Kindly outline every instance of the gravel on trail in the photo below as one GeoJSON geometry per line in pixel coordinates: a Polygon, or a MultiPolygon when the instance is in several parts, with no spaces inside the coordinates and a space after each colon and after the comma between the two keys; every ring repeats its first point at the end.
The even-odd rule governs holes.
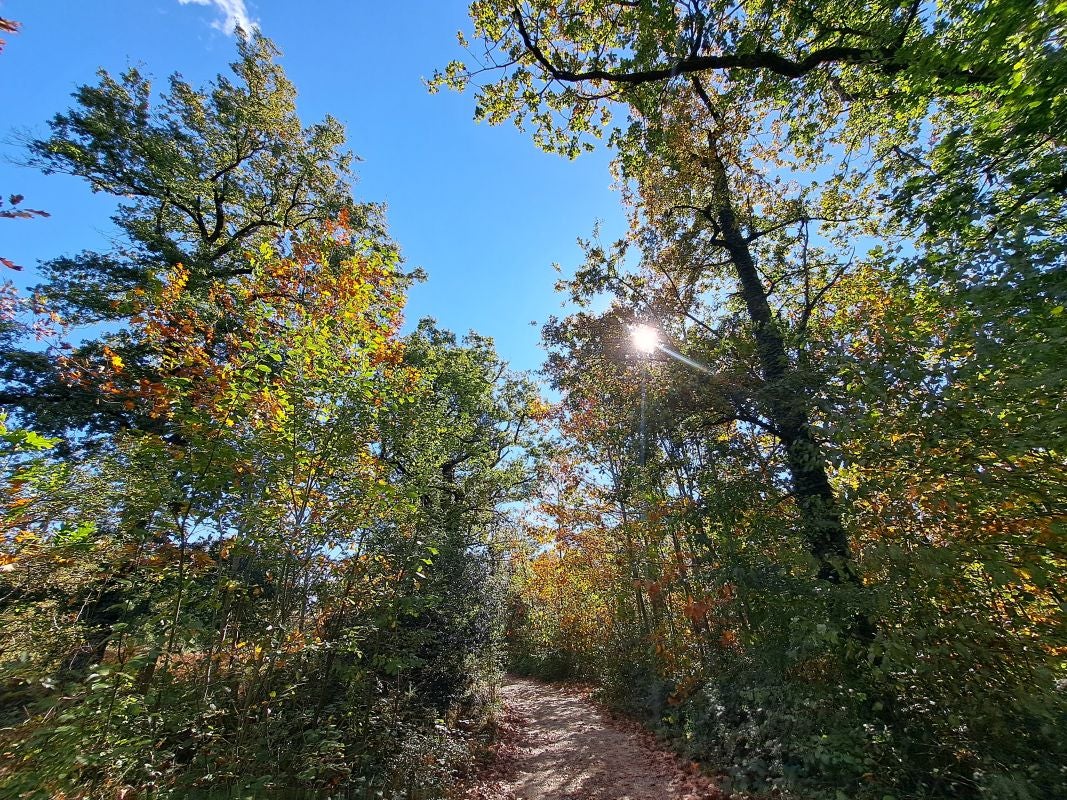
{"type": "Polygon", "coordinates": [[[651,735],[634,723],[610,717],[579,692],[531,680],[509,677],[500,689],[505,708],[500,721],[501,733],[494,757],[475,784],[466,789],[466,800],[721,800],[725,795],[691,765],[659,746],[651,735]]]}

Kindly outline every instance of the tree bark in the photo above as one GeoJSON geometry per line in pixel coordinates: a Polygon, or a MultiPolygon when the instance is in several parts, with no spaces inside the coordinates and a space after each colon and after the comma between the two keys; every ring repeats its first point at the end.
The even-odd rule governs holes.
{"type": "Polygon", "coordinates": [[[824,457],[810,430],[809,403],[788,380],[794,375],[783,336],[772,311],[747,240],[740,228],[732,202],[725,164],[715,144],[711,141],[707,163],[712,179],[714,221],[719,226],[721,239],[736,271],[749,317],[754,327],[760,369],[765,385],[765,410],[786,451],[787,464],[809,551],[818,561],[818,576],[825,581],[859,583],[837,499],[828,478],[824,457]]]}

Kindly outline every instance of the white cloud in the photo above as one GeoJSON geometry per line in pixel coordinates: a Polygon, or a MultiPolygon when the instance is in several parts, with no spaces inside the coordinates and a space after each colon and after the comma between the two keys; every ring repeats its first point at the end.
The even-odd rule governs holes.
{"type": "Polygon", "coordinates": [[[238,25],[246,32],[250,32],[258,28],[258,23],[249,16],[244,0],[177,0],[180,4],[185,5],[192,4],[204,6],[213,5],[223,14],[223,18],[211,23],[213,27],[229,35],[233,34],[238,25]]]}

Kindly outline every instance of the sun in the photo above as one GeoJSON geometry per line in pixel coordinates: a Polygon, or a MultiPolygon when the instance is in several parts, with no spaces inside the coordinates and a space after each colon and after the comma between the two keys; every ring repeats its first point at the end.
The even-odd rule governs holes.
{"type": "Polygon", "coordinates": [[[643,353],[650,354],[658,349],[660,345],[659,331],[655,328],[646,324],[642,324],[636,326],[631,329],[631,336],[634,347],[639,351],[643,353]]]}

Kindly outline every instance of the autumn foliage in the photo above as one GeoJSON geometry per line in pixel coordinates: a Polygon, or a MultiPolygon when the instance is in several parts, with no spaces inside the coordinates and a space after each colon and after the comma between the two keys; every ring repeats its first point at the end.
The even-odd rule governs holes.
{"type": "MultiPolygon", "coordinates": [[[[500,504],[512,499],[532,468],[522,455],[541,407],[531,383],[506,371],[485,339],[458,339],[427,321],[402,336],[404,296],[412,278],[401,270],[397,248],[351,204],[280,231],[269,225],[214,262],[158,264],[102,304],[110,318],[125,320],[121,332],[76,347],[64,341],[63,317],[43,304],[38,310],[59,320],[42,355],[64,396],[90,398],[96,419],[123,420],[117,428],[66,423],[64,436],[42,436],[8,418],[2,431],[4,492],[0,523],[0,622],[5,634],[0,663],[0,795],[15,797],[79,798],[229,796],[438,796],[469,756],[467,737],[479,728],[499,658],[499,551],[492,538],[504,519],[500,504]]],[[[83,310],[101,298],[89,292],[64,307],[83,310]]],[[[269,69],[261,49],[244,63],[248,69],[269,69]]],[[[9,325],[34,309],[13,304],[9,325]]]]}
{"type": "MultiPolygon", "coordinates": [[[[42,284],[24,297],[5,283],[0,300],[0,797],[72,800],[206,797],[443,798],[453,791],[490,714],[501,669],[595,684],[600,699],[637,717],[736,796],[825,800],[1040,800],[1067,796],[1067,406],[1067,268],[1065,7],[1061,0],[787,3],[703,0],[479,0],[470,6],[479,64],[449,63],[429,86],[476,90],[478,119],[516,122],[543,149],[574,157],[606,140],[630,226],[619,241],[581,240],[585,260],[557,283],[567,311],[543,327],[549,404],[531,377],[511,372],[484,335],[455,336],[428,319],[404,328],[404,294],[421,273],[405,272],[378,205],[354,200],[343,128],[333,117],[304,126],[274,44],[258,33],[240,39],[231,73],[198,90],[176,75],[161,93],[140,70],[99,74],[29,147],[30,162],[120,199],[115,247],[42,262],[42,284]]],[[[0,217],[42,216],[11,196],[0,217]]]]}

